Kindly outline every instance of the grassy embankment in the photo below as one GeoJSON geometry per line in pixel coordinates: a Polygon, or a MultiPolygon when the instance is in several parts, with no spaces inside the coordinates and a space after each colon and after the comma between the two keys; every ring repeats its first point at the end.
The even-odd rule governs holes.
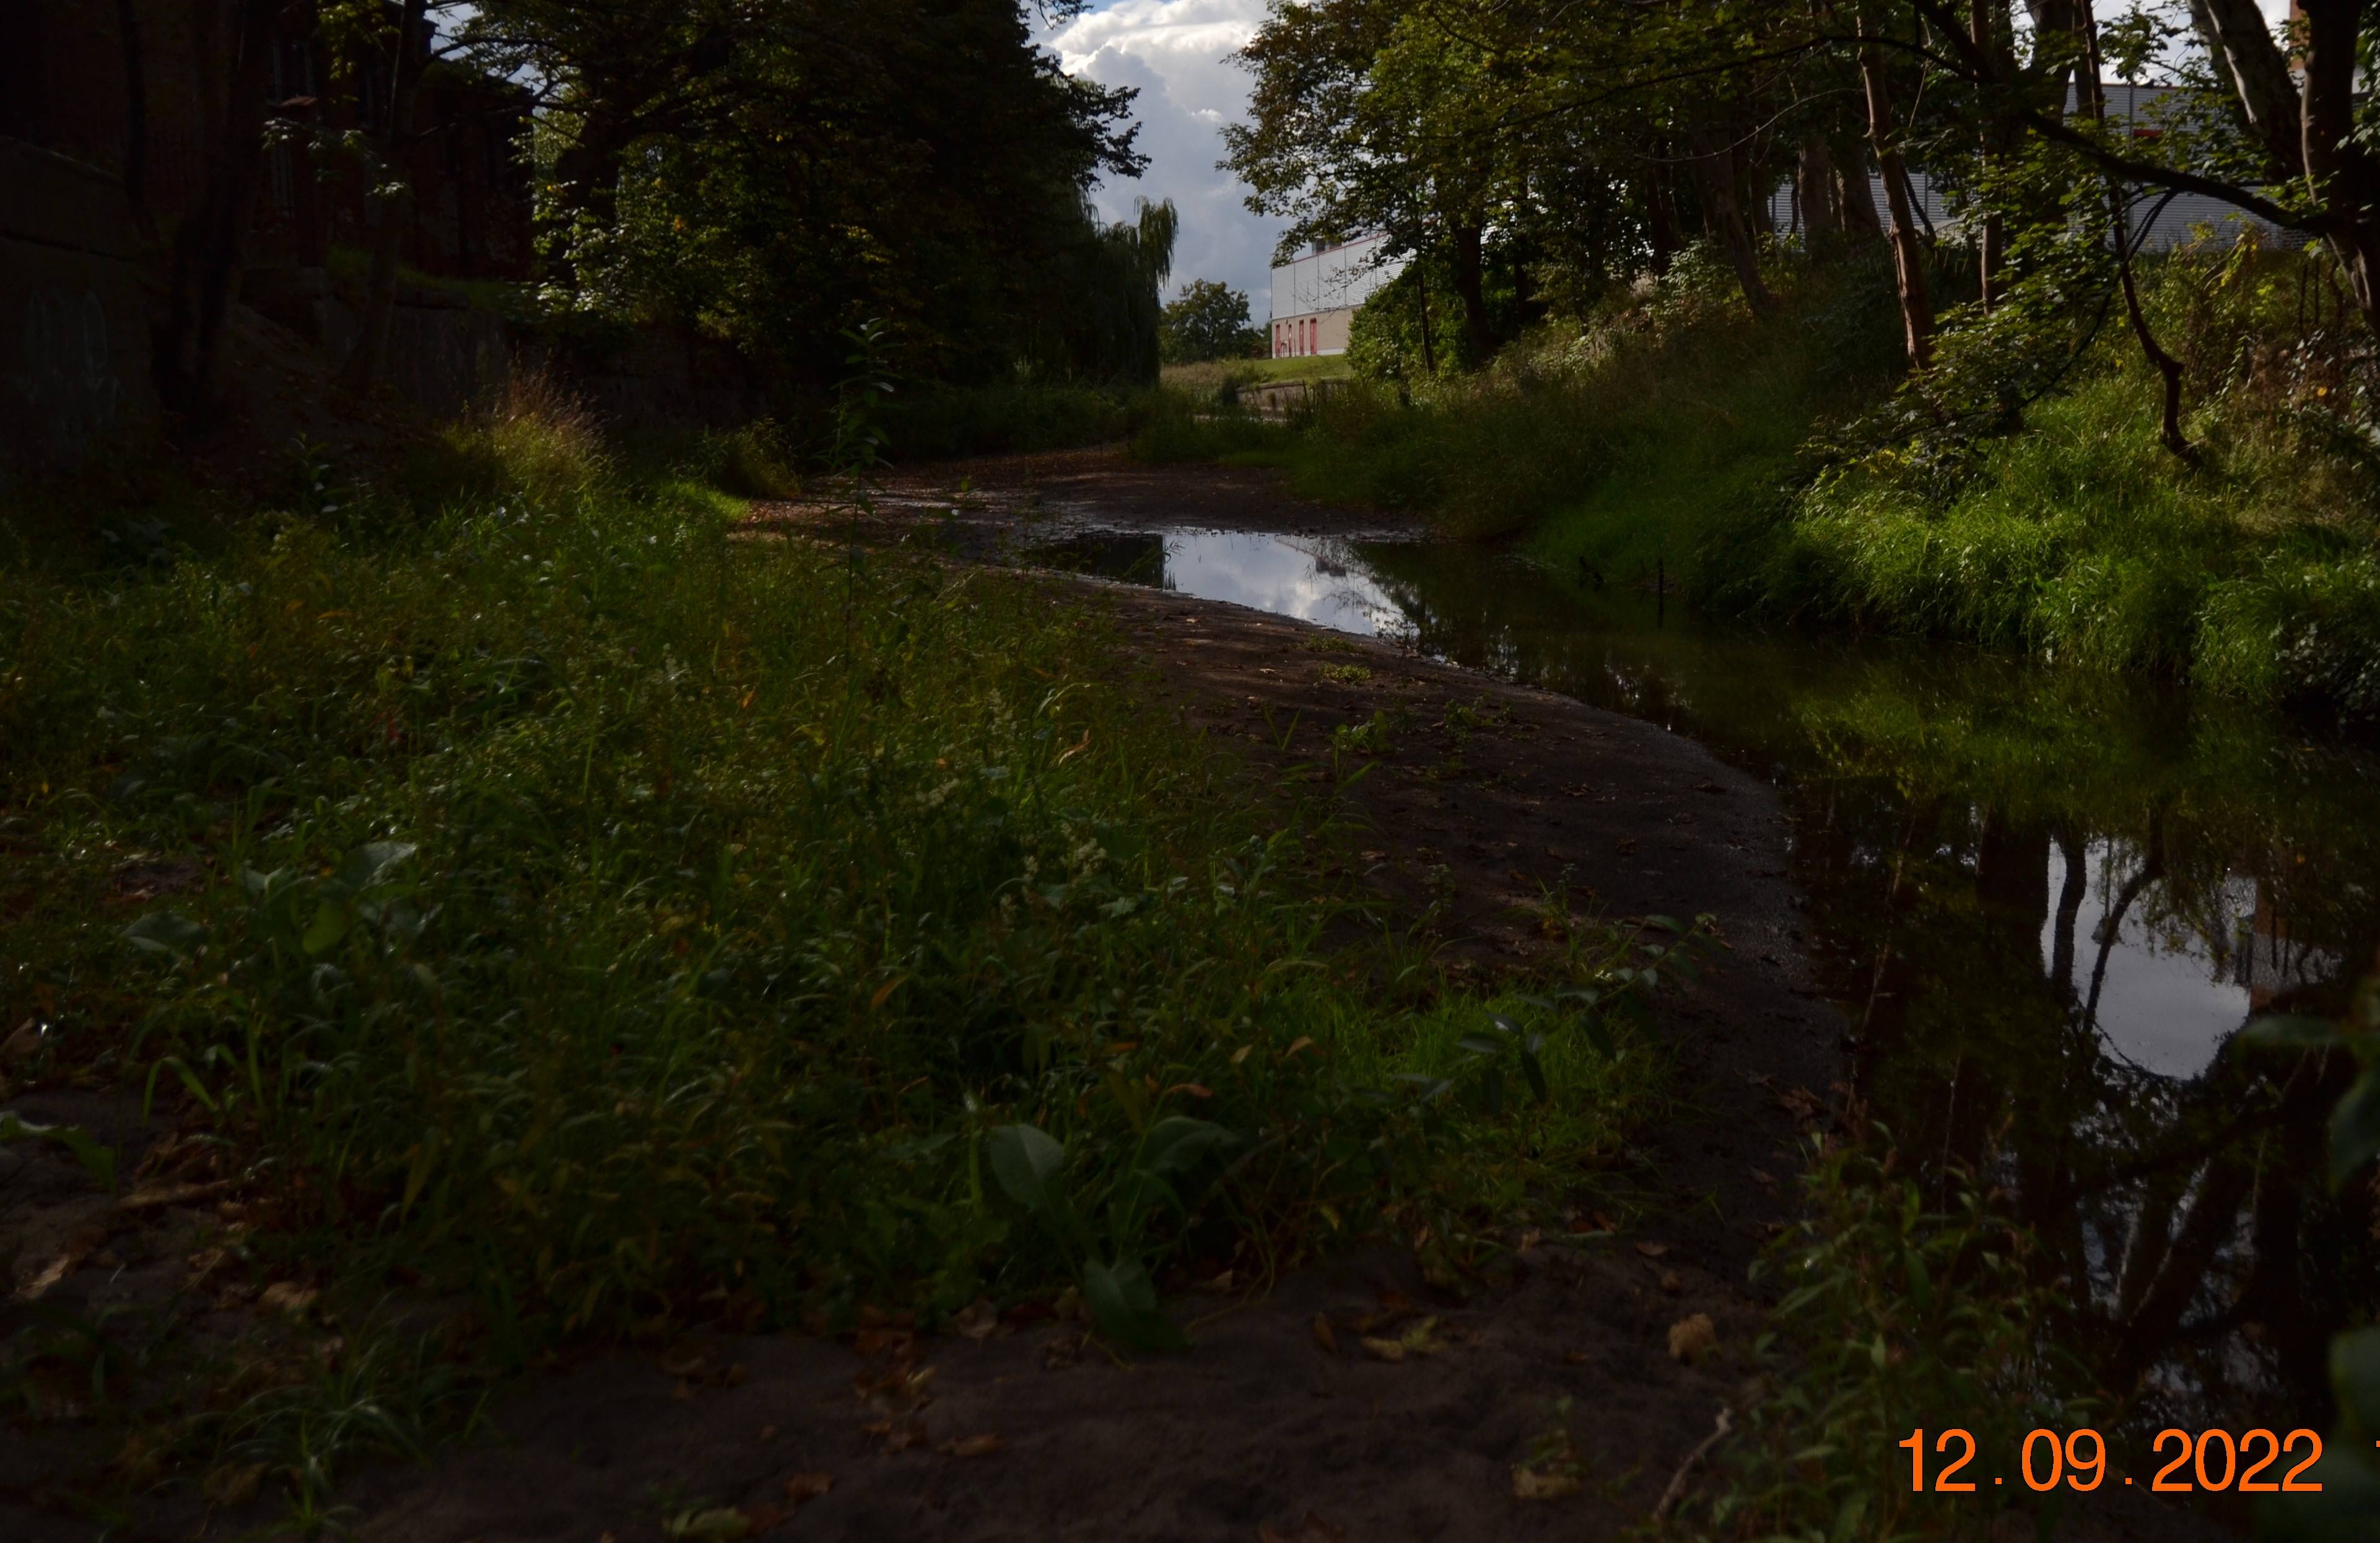
{"type": "MultiPolygon", "coordinates": [[[[982,1297],[1002,1306],[1079,1282],[1116,1338],[1153,1338],[1145,1288],[1229,1265],[1254,1279],[1333,1243],[1394,1231],[1449,1265],[1493,1257],[1497,1226],[1576,1184],[1657,1101],[1657,1058],[1629,1031],[1613,935],[1581,925],[1567,968],[1536,989],[1599,988],[1602,1004],[1442,992],[1409,939],[1327,954],[1329,775],[1294,796],[1253,784],[1122,677],[1098,606],[1021,577],[734,529],[742,505],[702,480],[631,468],[551,411],[452,432],[379,489],[311,477],[282,508],[229,518],[108,515],[104,542],[17,506],[0,551],[0,1023],[42,1026],[17,1084],[145,1089],[181,1136],[141,1182],[224,1179],[246,1209],[206,1289],[320,1288],[346,1347],[236,1357],[193,1403],[152,1404],[146,1451],[273,1462],[314,1499],[340,1440],[382,1441],[387,1425],[325,1413],[419,1385],[417,1359],[374,1304],[447,1303],[439,1342],[499,1368],[568,1337],[664,1334],[687,1321],[842,1326],[865,1308],[941,1318],[982,1297]]],[[[91,1338],[25,1340],[4,1378],[91,1377],[91,1338]]]]}
{"type": "Polygon", "coordinates": [[[2196,463],[2174,457],[2157,441],[2158,382],[2115,308],[2049,395],[2024,407],[2017,428],[1943,452],[1901,444],[1826,453],[1815,444],[1886,401],[1900,377],[1898,323],[1883,275],[1870,269],[1779,270],[1783,312],[1756,324],[1718,274],[1686,264],[1658,289],[1558,334],[1515,346],[1485,375],[1396,394],[1384,384],[1335,397],[1293,431],[1220,419],[1211,406],[1152,415],[1137,446],[1152,457],[1224,455],[1289,465],[1304,491],[1424,511],[1466,539],[1512,539],[1559,572],[1591,581],[1647,582],[1657,572],[1698,602],[1810,624],[1939,636],[2088,667],[2168,672],[2252,700],[2316,702],[2362,719],[2380,715],[2380,555],[2372,540],[2380,464],[2370,445],[2368,386],[2352,363],[2361,324],[2339,322],[2324,255],[2228,250],[2177,255],[2143,272],[2151,326],[2185,366],[2185,420],[2196,463]]]}

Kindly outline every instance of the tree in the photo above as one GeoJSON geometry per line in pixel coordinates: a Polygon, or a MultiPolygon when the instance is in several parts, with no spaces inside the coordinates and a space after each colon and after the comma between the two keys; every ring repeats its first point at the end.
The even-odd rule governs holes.
{"type": "Polygon", "coordinates": [[[606,322],[676,321],[734,344],[775,378],[815,392],[842,371],[841,330],[880,318],[891,365],[911,378],[988,381],[1026,368],[1040,373],[1154,372],[1158,299],[1149,259],[1171,237],[1144,222],[1102,227],[1084,201],[1100,176],[1138,174],[1130,92],[1070,79],[1034,40],[1015,0],[487,0],[466,34],[485,67],[547,81],[551,105],[541,126],[539,224],[557,305],[606,322]]]}
{"type": "Polygon", "coordinates": [[[1247,357],[1264,351],[1265,333],[1252,325],[1247,295],[1218,282],[1199,279],[1190,281],[1178,298],[1164,308],[1160,335],[1163,362],[1174,364],[1247,357]]]}

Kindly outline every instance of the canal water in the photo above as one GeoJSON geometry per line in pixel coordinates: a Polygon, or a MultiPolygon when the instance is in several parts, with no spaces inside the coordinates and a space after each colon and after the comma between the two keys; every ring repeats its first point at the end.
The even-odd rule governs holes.
{"type": "Polygon", "coordinates": [[[2047,1249],[2063,1294],[2062,1339],[2108,1389],[2139,1389],[2142,1418],[2183,1426],[2328,1422],[2327,1338],[2380,1306],[2380,1230],[2369,1178],[2336,1196],[2325,1177],[2324,1126],[2345,1082],[2315,1059],[2232,1051],[2241,1025],[2265,1012],[2338,1013],[2380,942],[2380,758],[2267,713],[2140,678],[2058,672],[2003,656],[1901,640],[1833,640],[1702,621],[1650,594],[1572,581],[1507,555],[1444,542],[1342,542],[1243,533],[1166,531],[1087,533],[1038,552],[1047,560],[1409,643],[1424,652],[1668,726],[1774,783],[1793,820],[1793,870],[1821,982],[1849,1020],[1849,1082],[1905,1153],[1963,1161],[1993,1176],[2047,1249]]]}

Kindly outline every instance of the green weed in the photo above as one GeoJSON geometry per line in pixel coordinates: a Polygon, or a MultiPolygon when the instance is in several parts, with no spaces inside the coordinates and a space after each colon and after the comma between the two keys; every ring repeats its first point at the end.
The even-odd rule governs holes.
{"type": "MultiPolygon", "coordinates": [[[[519,406],[428,446],[401,475],[225,529],[213,550],[149,565],[24,560],[0,570],[0,806],[11,854],[0,875],[0,1021],[42,1024],[42,1075],[117,1079],[211,1133],[256,1225],[242,1254],[261,1278],[317,1283],[342,1322],[370,1322],[382,1301],[459,1300],[444,1335],[478,1367],[514,1367],[565,1335],[654,1335],[688,1321],[837,1326],[868,1305],[936,1319],[984,1295],[1010,1303],[1080,1281],[1119,1341],[1155,1343],[1154,1288],[1195,1261],[1240,1259],[1257,1276],[1342,1238],[1421,1234],[1442,1269],[1487,1250],[1496,1219],[1578,1184],[1652,1106],[1661,1072],[1621,1005],[1645,988],[1629,952],[1583,947],[1546,1003],[1401,990],[1315,941],[1342,905],[1320,872],[1328,805],[1284,805],[1135,700],[1104,614],[1032,577],[746,533],[717,480],[610,450],[564,407],[519,406]],[[1012,1181],[1026,1128],[1030,1172],[1098,1233],[1079,1234],[1012,1181]],[[1489,1096],[1498,1066],[1530,1098],[1489,1096]]],[[[285,1472],[298,1505],[318,1515],[344,1451],[404,1450],[412,1423],[382,1419],[400,1385],[422,1391],[418,1336],[357,1330],[347,1362],[253,1391],[207,1429],[227,1483],[285,1472]]],[[[468,1404],[461,1390],[422,1395],[422,1423],[468,1404]]]]}
{"type": "Polygon", "coordinates": [[[1973,1184],[1954,1174],[1948,1205],[1929,1206],[1916,1181],[1899,1173],[1888,1134],[1876,1130],[1871,1146],[1817,1148],[1806,1183],[1814,1212],[1772,1245],[1757,1269],[1780,1276],[1784,1292],[1755,1347],[1769,1373],[1734,1442],[1721,1447],[1720,1485],[1701,1514],[1687,1513],[1703,1536],[1726,1538],[1816,1537],[1891,1540],[1964,1535],[2025,1498],[2003,1486],[1949,1497],[1912,1490],[1908,1439],[1920,1431],[1928,1476],[1955,1460],[1961,1449],[1954,1437],[1937,1456],[1932,1442],[1953,1425],[1968,1432],[1988,1467],[2021,1451],[2027,1433],[2042,1427],[2061,1432],[2092,1425],[2087,1405],[2059,1399],[2041,1349],[2049,1289],[2027,1280],[2027,1241],[1973,1184]]]}

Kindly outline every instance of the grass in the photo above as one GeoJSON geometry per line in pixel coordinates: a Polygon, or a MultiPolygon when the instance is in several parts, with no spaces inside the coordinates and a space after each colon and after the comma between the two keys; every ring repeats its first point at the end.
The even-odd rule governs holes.
{"type": "Polygon", "coordinates": [[[1346,355],[1216,360],[1162,367],[1160,384],[1163,390],[1186,394],[1195,397],[1212,399],[1243,386],[1274,382],[1350,378],[1354,368],[1346,355]]]}
{"type": "MultiPolygon", "coordinates": [[[[1585,925],[1540,997],[1446,991],[1402,944],[1325,954],[1318,935],[1346,906],[1321,874],[1335,844],[1327,793],[1299,802],[1245,779],[1118,674],[1113,629],[1096,605],[1023,577],[737,529],[743,504],[707,480],[616,456],[566,410],[534,405],[440,439],[396,475],[349,483],[315,467],[271,510],[112,514],[140,541],[93,541],[37,489],[7,510],[0,605],[0,1021],[40,1024],[39,1048],[11,1075],[140,1090],[181,1134],[142,1183],[219,1174],[244,1209],[224,1238],[231,1278],[321,1293],[353,1357],[401,1367],[432,1302],[439,1343],[477,1367],[515,1367],[565,1339],[665,1335],[680,1325],[842,1327],[866,1309],[938,1319],[982,1297],[1005,1306],[1102,1270],[1168,1286],[1227,1262],[1257,1277],[1343,1241],[1426,1231],[1435,1269],[1493,1257],[1504,1223],[1581,1183],[1658,1103],[1658,1060],[1628,1026],[1636,947],[1585,925]],[[1025,1126],[1055,1145],[1067,1209],[1105,1239],[1087,1252],[1010,1182],[1025,1126]]],[[[379,1441],[323,1372],[293,1374],[312,1394],[165,1416],[145,1451],[206,1450],[235,1484],[263,1446],[311,1506],[337,1469],[336,1431],[379,1441]]],[[[18,1380],[54,1352],[21,1344],[18,1380]]]]}
{"type": "MultiPolygon", "coordinates": [[[[1689,1535],[1710,1538],[1925,1538],[2000,1535],[1995,1520],[2008,1510],[2031,1510],[2042,1537],[2055,1530],[2061,1499],[1991,1484],[2037,1428],[2063,1434],[2093,1425],[2090,1403],[2058,1398],[2042,1357],[2050,1291],[2028,1280],[2028,1238],[1998,1215],[1971,1174],[1947,1172],[1936,1199],[1898,1166],[1888,1132],[1873,1130],[1861,1142],[1820,1147],[1807,1178],[1809,1213],[1755,1268],[1778,1277],[1781,1294],[1757,1347],[1766,1366],[1758,1400],[1742,1409],[1737,1440],[1722,1448],[1719,1483],[1687,1516],[1689,1535]],[[1923,1431],[1925,1482],[1932,1486],[1965,1450],[1949,1428],[1967,1431],[1976,1460],[1963,1476],[1986,1476],[1973,1494],[1912,1492],[1908,1439],[1923,1431]]],[[[2119,1464],[2104,1440],[2095,1454],[2110,1467],[2119,1464]]],[[[2084,1461],[2095,1455],[2087,1439],[2074,1448],[2084,1461]]]]}

